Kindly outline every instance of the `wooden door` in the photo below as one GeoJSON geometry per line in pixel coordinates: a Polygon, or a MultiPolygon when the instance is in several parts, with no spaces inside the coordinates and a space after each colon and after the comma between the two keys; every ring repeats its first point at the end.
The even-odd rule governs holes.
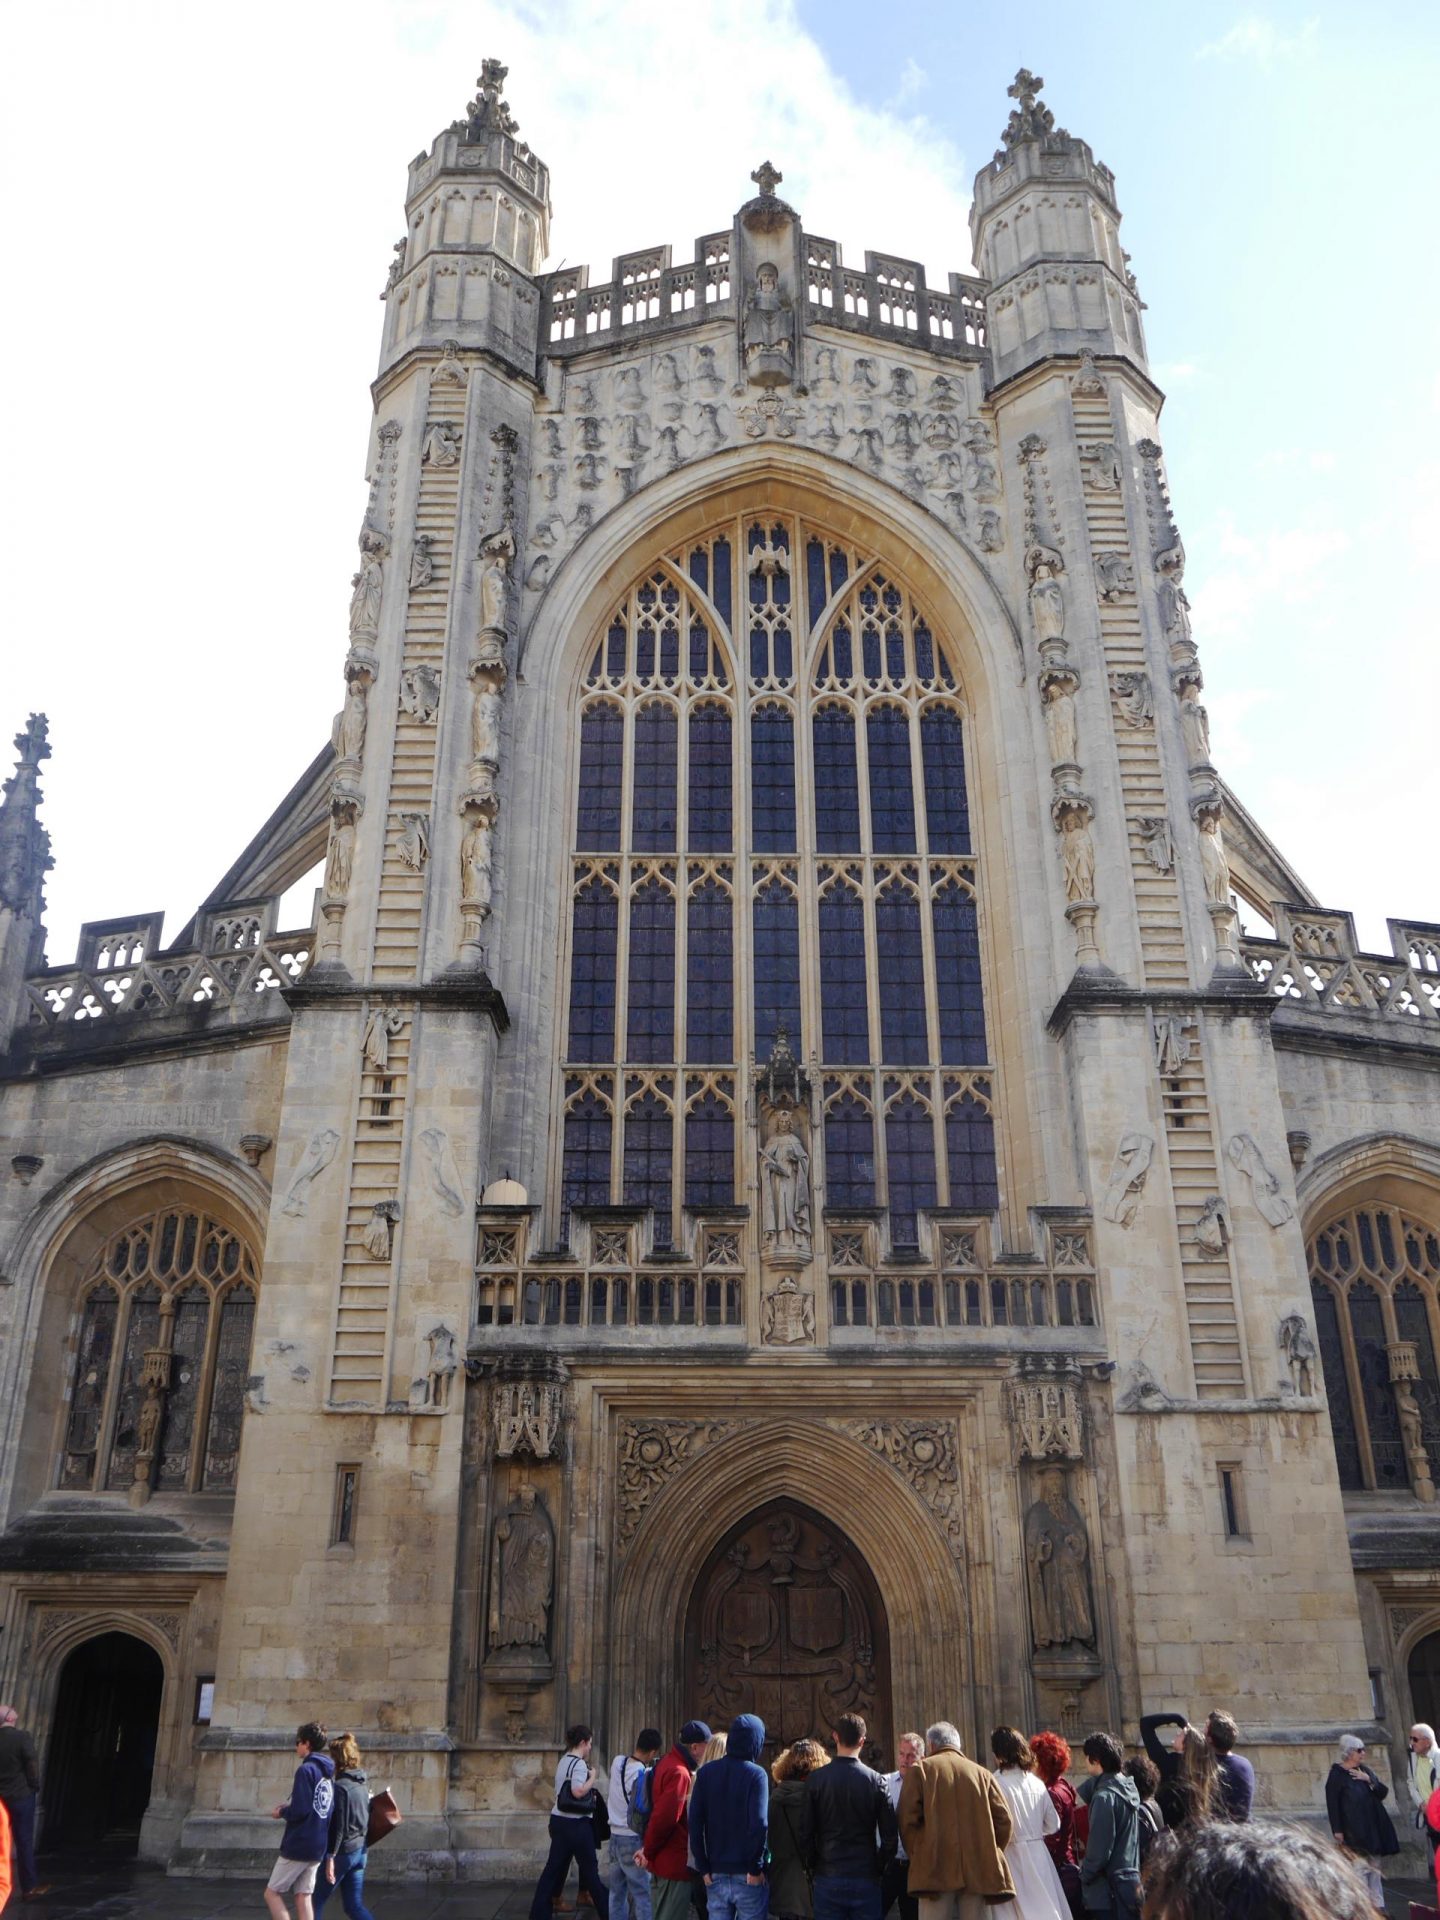
{"type": "Polygon", "coordinates": [[[695,1713],[719,1730],[741,1712],[757,1713],[767,1726],[767,1759],[781,1747],[805,1736],[830,1746],[833,1721],[846,1710],[864,1715],[871,1735],[865,1758],[891,1765],[888,1638],[884,1610],[870,1570],[842,1532],[809,1508],[777,1501],[751,1515],[717,1546],[694,1589],[687,1617],[685,1713],[695,1713]]]}

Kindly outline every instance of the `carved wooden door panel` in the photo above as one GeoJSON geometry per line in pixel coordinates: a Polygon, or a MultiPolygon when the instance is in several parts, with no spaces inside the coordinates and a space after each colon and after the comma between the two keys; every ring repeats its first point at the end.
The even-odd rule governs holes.
{"type": "Polygon", "coordinates": [[[868,1567],[842,1533],[809,1509],[778,1501],[746,1519],[713,1553],[692,1594],[687,1620],[685,1709],[721,1729],[740,1712],[758,1713],[768,1729],[767,1756],[795,1740],[809,1736],[828,1744],[835,1717],[849,1710],[864,1714],[873,1740],[888,1758],[891,1751],[888,1638],[883,1607],[868,1567]]]}

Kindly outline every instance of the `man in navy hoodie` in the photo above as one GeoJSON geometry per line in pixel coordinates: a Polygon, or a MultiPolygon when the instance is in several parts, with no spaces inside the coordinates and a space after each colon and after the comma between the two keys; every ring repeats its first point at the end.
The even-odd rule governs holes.
{"type": "Polygon", "coordinates": [[[294,1893],[296,1920],[313,1920],[312,1894],[317,1871],[327,1852],[329,1820],[334,1798],[334,1762],[325,1750],[327,1732],[316,1723],[305,1723],[297,1731],[295,1746],[299,1761],[289,1801],[273,1808],[273,1817],[286,1821],[280,1852],[264,1893],[272,1920],[290,1920],[284,1894],[294,1893]]]}
{"type": "Polygon", "coordinates": [[[767,1846],[769,1778],[757,1760],[766,1739],[764,1723],[756,1716],[742,1713],[729,1727],[725,1755],[702,1766],[696,1774],[689,1805],[689,1832],[696,1865],[706,1884],[708,1920],[766,1920],[768,1889],[764,1871],[767,1846]]]}

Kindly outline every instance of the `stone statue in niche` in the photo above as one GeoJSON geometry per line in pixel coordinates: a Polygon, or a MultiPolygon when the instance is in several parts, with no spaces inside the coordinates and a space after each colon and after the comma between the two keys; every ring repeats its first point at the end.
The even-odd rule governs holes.
{"type": "Polygon", "coordinates": [[[1094,564],[1099,587],[1099,596],[1102,601],[1111,603],[1134,591],[1134,577],[1132,564],[1125,554],[1115,551],[1104,551],[1096,555],[1094,564]]]}
{"type": "Polygon", "coordinates": [[[291,1181],[282,1212],[293,1217],[305,1217],[308,1212],[309,1190],[315,1179],[328,1167],[338,1147],[340,1137],[337,1131],[330,1127],[313,1133],[291,1181]]]}
{"type": "Polygon", "coordinates": [[[1138,817],[1136,824],[1140,834],[1144,851],[1155,871],[1166,875],[1173,870],[1174,860],[1173,838],[1168,817],[1138,817]]]}
{"type": "Polygon", "coordinates": [[[1056,550],[1042,545],[1030,547],[1025,557],[1025,569],[1030,582],[1029,601],[1037,641],[1042,648],[1048,643],[1063,642],[1066,620],[1065,598],[1061,578],[1065,570],[1063,559],[1056,550]]]}
{"type": "Polygon", "coordinates": [[[1121,1135],[1101,1208],[1103,1217],[1125,1228],[1132,1225],[1154,1153],[1154,1139],[1140,1130],[1129,1130],[1121,1135]]]}
{"type": "Polygon", "coordinates": [[[362,1043],[362,1055],[365,1066],[374,1072],[382,1074],[388,1072],[389,1041],[403,1031],[406,1017],[397,1010],[380,1008],[372,1012],[367,1023],[362,1043]]]}
{"type": "Polygon", "coordinates": [[[417,872],[421,871],[429,858],[430,848],[428,816],[422,813],[408,812],[401,815],[401,833],[398,848],[399,857],[406,866],[417,872]]]}
{"type": "Polygon", "coordinates": [[[442,342],[442,356],[432,374],[432,387],[443,385],[465,386],[468,381],[468,371],[459,356],[459,343],[452,339],[442,342]]]}
{"type": "Polygon", "coordinates": [[[1156,1016],[1153,1028],[1158,1070],[1162,1078],[1176,1078],[1191,1058],[1192,1047],[1183,1016],[1156,1016]]]}
{"type": "Polygon", "coordinates": [[[332,742],[337,758],[358,763],[362,760],[366,734],[369,681],[369,671],[358,669],[348,673],[345,700],[341,712],[337,715],[332,732],[332,742]]]}
{"type": "Polygon", "coordinates": [[[1224,1256],[1229,1234],[1228,1212],[1222,1196],[1212,1195],[1206,1201],[1194,1225],[1193,1238],[1196,1245],[1209,1256],[1216,1258],[1224,1256]]]}
{"type": "Polygon", "coordinates": [[[425,664],[403,670],[400,680],[400,707],[405,714],[423,724],[430,724],[435,720],[440,702],[440,671],[425,664]]]}
{"type": "Polygon", "coordinates": [[[462,839],[461,854],[461,897],[464,908],[488,913],[492,899],[492,882],[490,846],[491,822],[483,815],[472,819],[462,839]]]}
{"type": "Polygon", "coordinates": [[[516,554],[516,544],[512,530],[507,525],[482,541],[479,555],[482,565],[480,580],[481,630],[504,634],[506,629],[509,594],[510,570],[516,554]]]}
{"type": "Polygon", "coordinates": [[[798,1256],[808,1259],[811,1253],[811,1204],[809,1180],[810,1157],[795,1128],[794,1114],[783,1106],[775,1114],[771,1136],[761,1149],[763,1243],[767,1253],[798,1256]]]}
{"type": "Polygon", "coordinates": [[[1183,588],[1184,556],[1178,549],[1171,549],[1158,557],[1156,565],[1159,572],[1158,597],[1162,624],[1172,643],[1189,641],[1191,636],[1190,604],[1183,588]]]}
{"type": "Polygon", "coordinates": [[[1121,484],[1120,464],[1117,448],[1113,443],[1101,442],[1079,448],[1083,483],[1093,491],[1117,491],[1121,484]]]}
{"type": "Polygon", "coordinates": [[[1244,1174],[1250,1182],[1253,1199],[1257,1209],[1272,1228],[1278,1228],[1293,1218],[1293,1209],[1281,1191],[1279,1178],[1269,1170],[1259,1146],[1248,1133],[1238,1133],[1228,1143],[1227,1154],[1232,1164],[1244,1174]]]}
{"type": "Polygon", "coordinates": [[[324,884],[324,895],[329,902],[341,902],[347,898],[352,875],[360,803],[357,796],[338,792],[331,801],[331,824],[327,851],[324,884]]]}
{"type": "Polygon", "coordinates": [[[1030,1593],[1033,1639],[1037,1650],[1072,1645],[1093,1646],[1096,1638],[1088,1565],[1090,1553],[1087,1529],[1082,1517],[1068,1496],[1065,1472],[1055,1467],[1039,1474],[1039,1498],[1031,1507],[1025,1520],[1025,1551],[1030,1593]]]}
{"type": "Polygon", "coordinates": [[[802,1290],[792,1275],[786,1275],[780,1281],[774,1291],[764,1296],[761,1303],[761,1334],[763,1343],[769,1345],[813,1344],[815,1337],[815,1322],[813,1298],[809,1293],[802,1290]]]}
{"type": "Polygon", "coordinates": [[[1154,722],[1154,697],[1150,676],[1142,670],[1131,670],[1117,673],[1112,678],[1112,688],[1118,716],[1128,727],[1135,729],[1152,726],[1154,722]]]}
{"type": "Polygon", "coordinates": [[[359,534],[360,569],[352,578],[352,593],[349,612],[349,630],[352,641],[373,641],[377,634],[383,588],[383,563],[389,552],[389,542],[384,534],[366,525],[359,534]]]}
{"type": "Polygon", "coordinates": [[[1312,1397],[1315,1392],[1315,1368],[1317,1349],[1304,1317],[1297,1313],[1286,1316],[1280,1323],[1278,1334],[1278,1344],[1285,1357],[1294,1392],[1304,1397],[1312,1397]]]}
{"type": "Polygon", "coordinates": [[[428,587],[434,577],[434,561],[431,552],[431,536],[424,533],[416,533],[413,543],[409,576],[409,586],[412,591],[428,587]]]}
{"type": "Polygon", "coordinates": [[[1096,872],[1094,846],[1089,824],[1090,811],[1087,803],[1070,796],[1056,802],[1052,810],[1059,833],[1065,894],[1068,904],[1086,904],[1094,901],[1096,872]]]}
{"type": "Polygon", "coordinates": [[[1057,671],[1042,675],[1040,686],[1052,765],[1075,766],[1078,762],[1078,734],[1075,699],[1077,676],[1069,672],[1057,671]]]}
{"type": "Polygon", "coordinates": [[[1177,687],[1180,722],[1188,766],[1210,765],[1210,746],[1208,716],[1206,709],[1200,700],[1200,683],[1197,677],[1186,676],[1177,687]]]}
{"type": "Polygon", "coordinates": [[[791,384],[794,374],[795,350],[795,321],[791,303],[780,287],[779,270],[772,262],[763,262],[758,266],[755,285],[748,299],[743,326],[743,341],[746,376],[750,384],[769,387],[791,384]]]}
{"type": "Polygon", "coordinates": [[[472,673],[474,687],[471,718],[471,754],[475,761],[498,764],[501,694],[491,678],[483,672],[472,673]]]}
{"type": "Polygon", "coordinates": [[[419,1361],[411,1397],[421,1405],[441,1410],[448,1405],[452,1385],[459,1366],[456,1334],[445,1323],[439,1323],[430,1329],[417,1344],[419,1361]]]}
{"type": "Polygon", "coordinates": [[[1220,808],[1208,805],[1198,816],[1200,839],[1201,866],[1207,900],[1211,905],[1229,908],[1231,893],[1231,875],[1223,840],[1220,808]]]}
{"type": "Polygon", "coordinates": [[[554,1572],[554,1537],[549,1517],[532,1486],[522,1484],[515,1499],[495,1523],[491,1549],[488,1639],[492,1652],[514,1647],[546,1649],[554,1572]]]}
{"type": "Polygon", "coordinates": [[[422,463],[437,468],[453,468],[459,464],[461,436],[459,429],[445,422],[435,422],[430,425],[426,432],[421,455],[422,463]]]}
{"type": "Polygon", "coordinates": [[[398,1201],[392,1199],[373,1203],[370,1220],[363,1235],[366,1251],[371,1257],[378,1260],[388,1262],[391,1257],[394,1224],[398,1221],[400,1210],[398,1201]]]}

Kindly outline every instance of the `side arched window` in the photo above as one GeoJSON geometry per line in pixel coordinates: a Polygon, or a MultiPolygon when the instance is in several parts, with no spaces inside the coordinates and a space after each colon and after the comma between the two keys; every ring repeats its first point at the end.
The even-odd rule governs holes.
{"type": "Polygon", "coordinates": [[[1348,1490],[1399,1491],[1413,1484],[1415,1436],[1428,1460],[1432,1478],[1440,1482],[1440,1378],[1436,1357],[1440,1347],[1440,1229],[1399,1206],[1364,1203],[1332,1218],[1309,1242],[1309,1263],[1317,1334],[1341,1485],[1348,1490]]]}
{"type": "Polygon", "coordinates": [[[233,1491],[258,1286],[257,1263],[249,1246],[232,1229],[199,1210],[168,1209],[147,1215],[112,1235],[95,1259],[82,1287],[78,1331],[58,1479],[61,1489],[124,1492],[137,1483],[162,1491],[233,1491]]]}

